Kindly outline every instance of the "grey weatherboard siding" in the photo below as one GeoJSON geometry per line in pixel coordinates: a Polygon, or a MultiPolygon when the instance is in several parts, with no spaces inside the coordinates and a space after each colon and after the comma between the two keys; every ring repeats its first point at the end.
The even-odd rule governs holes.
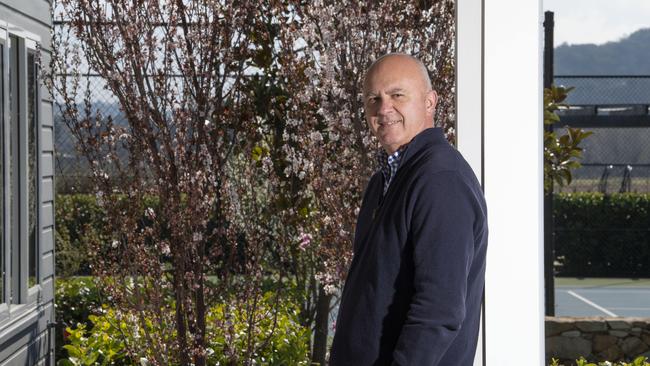
{"type": "MultiPolygon", "coordinates": [[[[12,288],[13,297],[0,297],[0,365],[54,365],[54,328],[49,326],[54,322],[54,157],[53,102],[41,81],[35,98],[37,115],[35,131],[36,151],[32,154],[37,156],[35,204],[37,208],[35,221],[36,239],[36,279],[38,283],[30,288],[27,284],[28,270],[28,227],[29,213],[23,209],[11,217],[15,205],[0,204],[3,209],[2,243],[6,253],[1,256],[4,263],[5,273],[2,277],[2,289],[12,288]],[[17,286],[13,283],[26,283],[22,286],[17,286]]],[[[27,52],[37,40],[41,47],[42,68],[48,66],[51,53],[50,29],[52,24],[49,0],[0,0],[0,31],[4,36],[3,66],[7,61],[7,38],[13,34],[21,39],[15,46],[22,57],[19,62],[20,78],[26,79],[27,52]]],[[[28,88],[23,88],[18,99],[21,103],[18,134],[18,148],[12,151],[17,157],[18,166],[28,166],[27,158],[28,150],[22,143],[27,141],[27,117],[25,100],[28,88]]],[[[11,137],[7,110],[7,96],[2,96],[2,146],[5,151],[2,155],[2,166],[6,167],[11,158],[6,156],[6,145],[11,137]]],[[[3,187],[4,203],[12,191],[18,199],[16,205],[30,204],[25,188],[29,182],[19,171],[16,180],[23,189],[3,187]]],[[[3,184],[8,181],[9,174],[3,168],[3,184]]],[[[4,79],[7,84],[7,68],[3,67],[4,79]]]]}

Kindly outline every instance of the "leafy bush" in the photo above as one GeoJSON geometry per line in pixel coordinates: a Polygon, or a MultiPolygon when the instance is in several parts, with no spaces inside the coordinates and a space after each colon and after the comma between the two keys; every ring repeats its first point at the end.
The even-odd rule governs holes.
{"type": "MultiPolygon", "coordinates": [[[[55,301],[55,313],[56,321],[66,327],[88,327],[92,326],[89,316],[93,314],[100,314],[102,304],[108,301],[95,284],[92,277],[73,277],[69,278],[56,278],[55,301]]],[[[56,331],[55,341],[57,349],[56,354],[58,358],[65,357],[66,354],[62,347],[64,343],[64,329],[60,329],[56,331]]]]}
{"type": "MultiPolygon", "coordinates": [[[[650,366],[650,363],[647,362],[648,358],[643,356],[638,357],[630,363],[622,362],[614,363],[607,361],[596,363],[590,363],[582,357],[576,361],[576,366],[650,366]]],[[[563,366],[557,359],[552,359],[550,366],[563,366]]]]}
{"type": "MultiPolygon", "coordinates": [[[[556,131],[544,131],[544,186],[545,192],[550,192],[554,183],[563,186],[572,182],[572,175],[571,170],[580,167],[579,159],[582,157],[582,149],[580,146],[581,141],[593,133],[591,132],[586,132],[579,128],[573,128],[566,126],[566,134],[559,136],[556,131]]],[[[573,87],[567,88],[560,86],[551,86],[551,88],[544,89],[544,125],[552,125],[560,122],[560,117],[556,112],[562,107],[569,106],[564,102],[573,87]]]]}
{"type": "Polygon", "coordinates": [[[135,363],[127,357],[127,352],[125,348],[125,344],[123,340],[126,334],[130,334],[127,330],[127,323],[123,321],[115,321],[115,315],[113,310],[108,310],[106,314],[101,316],[93,315],[89,315],[89,319],[93,325],[89,333],[85,324],[79,323],[75,329],[70,328],[66,328],[69,343],[63,346],[69,356],[57,362],[57,366],[98,365],[129,365],[135,363]]]}
{"type": "MultiPolygon", "coordinates": [[[[208,364],[230,364],[235,360],[241,360],[249,357],[248,350],[254,349],[253,364],[276,365],[309,365],[309,329],[299,325],[297,307],[283,302],[275,303],[276,298],[272,293],[268,293],[257,304],[256,312],[251,317],[243,311],[244,306],[229,306],[221,304],[212,307],[208,313],[207,324],[208,364]],[[255,327],[249,329],[248,324],[250,318],[254,319],[255,327]],[[230,329],[227,335],[223,329],[230,329]]],[[[87,365],[147,365],[147,355],[129,355],[128,349],[145,349],[146,347],[127,347],[138,342],[143,342],[145,330],[138,327],[138,321],[130,320],[133,315],[104,306],[100,315],[89,315],[90,325],[80,323],[75,328],[67,327],[69,343],[64,346],[69,356],[57,363],[58,366],[87,365]]],[[[147,331],[151,333],[156,331],[152,322],[147,322],[147,331]]]]}
{"type": "Polygon", "coordinates": [[[650,273],[650,237],[648,233],[648,224],[650,220],[650,194],[626,193],[607,195],[599,193],[566,193],[554,195],[555,242],[555,255],[561,266],[558,270],[560,276],[629,277],[643,277],[650,273]]]}
{"type": "MultiPolygon", "coordinates": [[[[255,352],[252,364],[275,365],[309,365],[310,330],[299,324],[299,314],[297,306],[290,303],[279,300],[274,294],[267,292],[258,306],[257,310],[253,317],[255,321],[254,337],[250,337],[250,341],[254,346],[255,352]]],[[[247,318],[249,314],[244,311],[245,306],[227,307],[224,303],[212,308],[208,316],[208,324],[217,324],[225,322],[231,322],[235,339],[229,339],[229,335],[223,332],[224,327],[208,327],[208,344],[211,350],[211,354],[208,358],[208,364],[228,364],[232,358],[241,359],[247,357],[249,337],[246,335],[249,331],[247,318]],[[234,311],[230,311],[233,307],[234,311]]]]}

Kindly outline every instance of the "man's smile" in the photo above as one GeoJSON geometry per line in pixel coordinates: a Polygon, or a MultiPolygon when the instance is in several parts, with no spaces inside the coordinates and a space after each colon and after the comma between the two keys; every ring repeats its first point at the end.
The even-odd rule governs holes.
{"type": "Polygon", "coordinates": [[[378,122],[378,125],[381,126],[390,126],[395,124],[399,122],[401,122],[401,120],[394,120],[390,121],[382,121],[378,122]]]}

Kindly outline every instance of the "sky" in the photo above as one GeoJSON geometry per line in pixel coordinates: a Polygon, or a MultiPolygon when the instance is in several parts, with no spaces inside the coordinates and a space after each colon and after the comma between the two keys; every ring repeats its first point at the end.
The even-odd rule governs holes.
{"type": "Polygon", "coordinates": [[[650,0],[542,0],[544,10],[554,11],[555,26],[554,37],[555,46],[565,43],[572,44],[580,44],[589,43],[600,44],[612,41],[616,41],[642,28],[650,28],[650,0]]]}

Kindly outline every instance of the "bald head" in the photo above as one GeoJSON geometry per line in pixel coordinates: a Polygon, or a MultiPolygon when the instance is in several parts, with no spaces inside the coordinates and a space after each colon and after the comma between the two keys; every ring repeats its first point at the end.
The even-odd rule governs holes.
{"type": "Polygon", "coordinates": [[[418,72],[421,79],[423,91],[425,93],[433,90],[431,80],[426,66],[417,58],[408,54],[402,53],[390,53],[380,57],[374,61],[366,71],[364,79],[364,95],[365,93],[369,77],[383,64],[387,62],[387,67],[414,68],[418,72]]]}
{"type": "Polygon", "coordinates": [[[409,143],[411,139],[425,129],[433,127],[433,117],[437,100],[437,94],[432,89],[430,79],[425,66],[417,58],[404,54],[388,54],[378,59],[370,66],[365,75],[363,87],[364,109],[366,120],[371,131],[377,138],[387,152],[391,154],[399,148],[409,143]]]}

